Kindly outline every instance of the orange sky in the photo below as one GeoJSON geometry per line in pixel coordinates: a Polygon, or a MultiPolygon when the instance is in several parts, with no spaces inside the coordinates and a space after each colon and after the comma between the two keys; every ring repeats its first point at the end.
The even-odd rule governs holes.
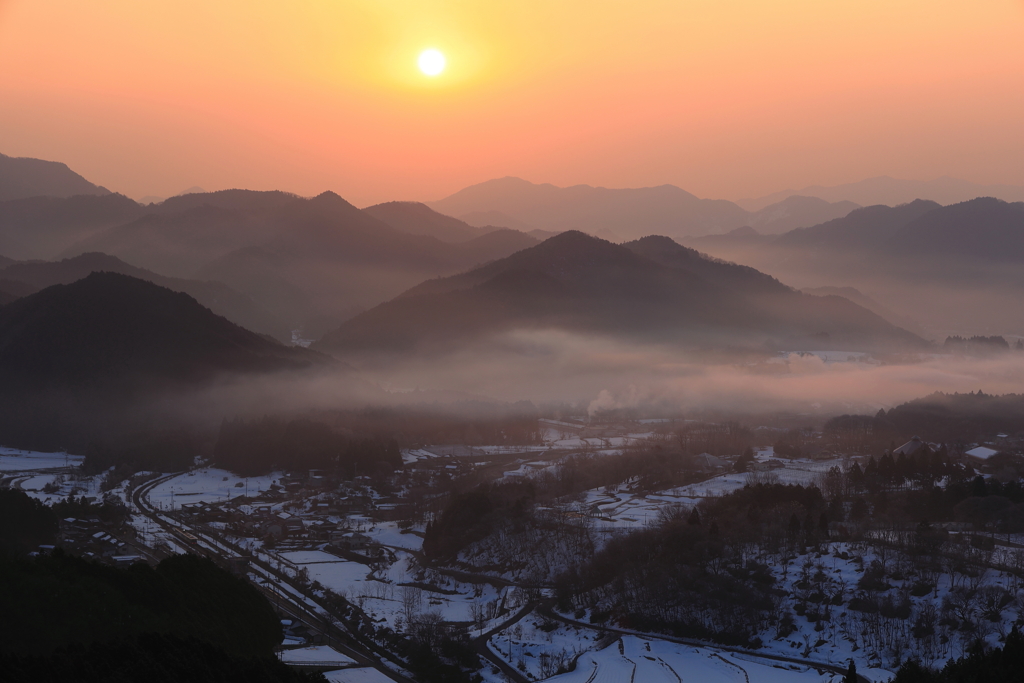
{"type": "Polygon", "coordinates": [[[510,174],[560,185],[583,183],[619,187],[675,183],[701,196],[736,199],[809,184],[838,184],[876,175],[928,179],[947,174],[983,183],[1024,183],[1024,0],[898,0],[487,0],[435,2],[428,0],[0,0],[0,153],[64,161],[93,181],[134,197],[174,194],[188,187],[282,189],[310,195],[331,188],[359,205],[390,199],[437,199],[473,182],[510,174]],[[416,71],[416,56],[430,46],[445,52],[449,69],[433,80],[416,71]]]}

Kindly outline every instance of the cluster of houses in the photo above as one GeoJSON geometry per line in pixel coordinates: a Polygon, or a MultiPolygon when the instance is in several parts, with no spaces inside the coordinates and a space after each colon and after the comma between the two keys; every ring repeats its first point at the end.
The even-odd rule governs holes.
{"type": "Polygon", "coordinates": [[[99,560],[118,565],[126,565],[142,559],[132,546],[112,534],[115,524],[95,517],[85,518],[68,517],[59,521],[60,541],[62,546],[67,552],[89,559],[99,560]]]}

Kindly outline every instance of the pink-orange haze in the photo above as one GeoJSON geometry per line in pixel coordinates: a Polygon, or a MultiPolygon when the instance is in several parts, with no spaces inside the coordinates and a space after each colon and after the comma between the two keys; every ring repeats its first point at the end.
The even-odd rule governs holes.
{"type": "Polygon", "coordinates": [[[391,199],[435,199],[487,178],[514,174],[538,182],[625,187],[674,183],[700,196],[735,199],[813,184],[836,184],[878,175],[925,179],[948,175],[983,183],[1024,183],[1024,3],[1019,0],[778,0],[558,0],[367,0],[280,2],[261,0],[0,0],[0,154],[61,160],[94,182],[135,197],[175,194],[188,187],[282,189],[308,195],[331,188],[360,205],[391,199]],[[445,55],[445,71],[429,77],[417,69],[417,56],[430,47],[445,55]]]}

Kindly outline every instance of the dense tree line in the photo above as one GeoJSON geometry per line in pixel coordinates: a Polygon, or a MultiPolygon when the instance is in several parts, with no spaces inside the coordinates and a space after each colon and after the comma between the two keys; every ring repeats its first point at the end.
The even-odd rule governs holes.
{"type": "Polygon", "coordinates": [[[264,474],[277,469],[291,470],[324,469],[346,478],[364,474],[372,474],[381,468],[391,471],[403,464],[397,442],[393,439],[381,437],[364,437],[342,434],[324,423],[303,418],[287,420],[275,416],[251,420],[239,419],[223,421],[212,458],[216,465],[245,476],[264,474]]]}
{"type": "Polygon", "coordinates": [[[190,555],[177,555],[164,560],[154,568],[140,562],[126,569],[103,565],[65,554],[59,550],[32,558],[0,560],[0,614],[0,651],[41,657],[69,647],[88,647],[94,644],[133,644],[141,634],[154,633],[184,638],[197,638],[238,657],[269,656],[283,637],[280,623],[268,601],[248,582],[217,567],[213,562],[190,555]]]}
{"type": "Polygon", "coordinates": [[[39,545],[55,543],[58,532],[58,518],[54,511],[21,491],[13,489],[0,489],[0,560],[5,557],[21,556],[37,549],[39,545]]]}
{"type": "Polygon", "coordinates": [[[947,394],[939,392],[900,405],[887,411],[886,417],[900,433],[907,436],[928,435],[929,440],[948,443],[967,443],[988,437],[999,432],[1014,433],[1024,431],[1024,394],[990,395],[979,391],[972,393],[961,393],[947,394]]]}
{"type": "Polygon", "coordinates": [[[967,656],[948,662],[940,671],[931,671],[921,666],[917,661],[911,660],[903,664],[898,671],[892,683],[1015,683],[1021,680],[1024,675],[1024,639],[1015,625],[1005,639],[1003,647],[986,651],[980,640],[973,646],[967,656]]]}
{"type": "Polygon", "coordinates": [[[915,435],[927,436],[929,440],[953,445],[970,443],[988,438],[999,432],[1014,433],[1024,431],[1024,394],[989,395],[980,392],[947,394],[939,392],[897,406],[887,411],[881,410],[873,416],[865,415],[841,415],[826,421],[823,430],[823,446],[842,453],[876,454],[886,449],[891,450],[915,435]]]}
{"type": "Polygon", "coordinates": [[[1003,336],[974,336],[967,338],[957,335],[946,337],[943,346],[943,350],[948,353],[989,353],[1010,350],[1010,345],[1003,336]]]}
{"type": "Polygon", "coordinates": [[[666,509],[658,523],[612,540],[588,562],[581,563],[557,579],[558,593],[563,609],[595,605],[619,623],[635,628],[709,639],[732,644],[758,645],[758,634],[778,623],[775,578],[766,565],[751,558],[749,550],[758,544],[778,550],[803,547],[830,538],[826,503],[819,488],[794,485],[758,484],[707,502],[698,508],[676,506],[666,509]]]}
{"type": "Polygon", "coordinates": [[[472,543],[486,537],[502,524],[508,521],[524,520],[530,513],[536,493],[534,486],[530,483],[511,483],[483,484],[470,491],[454,496],[438,518],[427,525],[423,543],[423,551],[428,560],[453,560],[460,550],[472,543]]]}

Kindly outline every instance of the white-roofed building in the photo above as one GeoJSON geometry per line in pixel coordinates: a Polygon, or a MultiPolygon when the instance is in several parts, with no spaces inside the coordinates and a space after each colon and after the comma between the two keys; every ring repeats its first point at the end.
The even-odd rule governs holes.
{"type": "Polygon", "coordinates": [[[986,460],[1001,452],[1001,451],[984,446],[980,446],[965,452],[965,455],[981,460],[986,460]]]}

